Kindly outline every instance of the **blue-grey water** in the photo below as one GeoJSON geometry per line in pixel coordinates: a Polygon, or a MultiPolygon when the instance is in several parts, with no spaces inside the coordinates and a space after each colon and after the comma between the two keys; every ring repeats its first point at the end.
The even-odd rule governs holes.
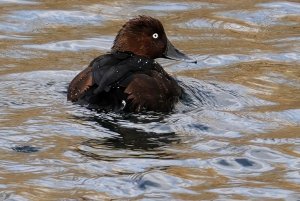
{"type": "Polygon", "coordinates": [[[208,0],[204,1],[106,1],[84,0],[64,1],[0,0],[0,200],[202,200],[300,200],[300,1],[251,0],[237,1],[208,0]],[[197,59],[197,64],[158,59],[167,71],[176,77],[185,91],[184,99],[179,102],[172,113],[164,114],[149,112],[137,114],[99,113],[71,103],[66,100],[67,87],[72,78],[94,58],[110,50],[114,37],[124,22],[133,17],[141,14],[150,15],[161,20],[169,38],[177,48],[197,59]]]}

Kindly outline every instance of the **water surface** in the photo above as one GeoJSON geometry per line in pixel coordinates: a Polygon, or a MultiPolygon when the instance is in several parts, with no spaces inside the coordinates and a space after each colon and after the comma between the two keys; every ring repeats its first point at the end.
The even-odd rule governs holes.
{"type": "Polygon", "coordinates": [[[300,200],[300,33],[300,3],[296,1],[220,1],[139,1],[58,1],[0,0],[0,156],[0,200],[200,200],[300,200]],[[150,15],[160,19],[164,25],[169,39],[181,50],[198,60],[198,65],[161,59],[157,59],[170,74],[174,75],[185,90],[185,96],[170,115],[150,112],[137,114],[98,113],[66,101],[67,87],[72,78],[95,57],[109,51],[116,33],[125,21],[140,14],[150,15]]]}

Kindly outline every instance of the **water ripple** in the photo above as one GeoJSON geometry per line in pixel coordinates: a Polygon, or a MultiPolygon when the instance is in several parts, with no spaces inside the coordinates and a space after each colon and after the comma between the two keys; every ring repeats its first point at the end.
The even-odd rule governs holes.
{"type": "Polygon", "coordinates": [[[254,11],[241,11],[219,12],[218,15],[223,17],[241,20],[249,24],[253,25],[257,25],[266,26],[275,25],[279,24],[286,25],[286,23],[280,22],[280,18],[290,15],[299,15],[300,13],[299,9],[300,5],[299,3],[285,2],[279,2],[275,3],[273,2],[271,3],[267,3],[256,5],[261,7],[265,9],[263,9],[254,11]]]}
{"type": "Polygon", "coordinates": [[[30,4],[28,5],[33,4],[39,4],[39,2],[31,0],[0,0],[0,4],[30,4]]]}
{"type": "Polygon", "coordinates": [[[233,188],[224,188],[209,190],[210,192],[214,192],[218,193],[222,195],[226,195],[235,194],[237,195],[242,193],[244,195],[250,198],[256,197],[257,198],[263,199],[266,198],[279,199],[296,200],[299,198],[294,191],[276,188],[270,188],[264,187],[266,188],[260,187],[261,188],[249,187],[242,187],[236,186],[233,188]]]}
{"type": "Polygon", "coordinates": [[[51,200],[197,200],[299,200],[300,139],[299,134],[300,117],[299,92],[300,87],[299,76],[300,63],[299,34],[300,4],[296,1],[224,1],[190,2],[165,0],[161,2],[133,1],[53,1],[0,0],[0,44],[0,125],[0,184],[0,200],[38,200],[45,197],[51,200]],[[117,31],[126,20],[141,14],[154,16],[162,21],[169,39],[182,51],[198,60],[197,64],[161,59],[157,60],[167,71],[175,75],[185,94],[172,112],[167,114],[151,112],[132,114],[94,111],[67,101],[66,96],[69,82],[95,56],[109,50],[117,31]]]}
{"type": "Polygon", "coordinates": [[[79,51],[95,49],[98,50],[106,51],[110,50],[111,47],[113,42],[113,37],[108,37],[102,36],[98,38],[88,38],[81,40],[75,40],[63,41],[48,43],[47,44],[23,45],[24,48],[29,48],[45,50],[50,51],[79,51]]]}
{"type": "Polygon", "coordinates": [[[25,32],[33,32],[40,31],[40,29],[47,27],[51,27],[67,25],[71,26],[80,25],[99,25],[103,23],[103,19],[100,15],[81,11],[49,10],[33,10],[31,11],[25,10],[21,11],[16,11],[6,16],[7,19],[6,22],[0,24],[0,30],[7,32],[18,32],[16,33],[25,32]]]}

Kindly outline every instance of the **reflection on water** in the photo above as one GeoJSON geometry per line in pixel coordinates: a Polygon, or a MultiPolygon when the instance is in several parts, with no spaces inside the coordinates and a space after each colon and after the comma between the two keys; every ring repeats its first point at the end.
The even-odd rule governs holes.
{"type": "Polygon", "coordinates": [[[0,0],[0,82],[0,155],[0,200],[77,200],[135,199],[144,200],[300,200],[300,195],[300,78],[300,4],[296,1],[182,1],[140,2],[122,1],[54,1],[0,0]],[[108,51],[119,28],[127,19],[140,14],[152,15],[160,19],[163,23],[170,39],[180,49],[197,59],[198,63],[194,64],[158,59],[167,71],[175,75],[184,90],[184,96],[171,114],[164,114],[151,112],[136,114],[99,113],[66,101],[66,90],[71,79],[95,57],[108,51]]]}

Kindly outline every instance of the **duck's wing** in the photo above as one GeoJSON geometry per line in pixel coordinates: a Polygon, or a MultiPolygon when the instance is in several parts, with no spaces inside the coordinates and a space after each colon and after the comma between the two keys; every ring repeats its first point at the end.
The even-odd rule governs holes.
{"type": "Polygon", "coordinates": [[[127,98],[126,102],[128,111],[132,111],[139,112],[144,109],[156,111],[166,112],[170,111],[173,107],[175,102],[177,102],[179,97],[182,93],[181,88],[174,79],[169,76],[167,77],[163,74],[155,70],[151,70],[146,73],[136,73],[129,76],[121,83],[125,88],[124,94],[127,94],[127,98]]]}
{"type": "Polygon", "coordinates": [[[96,58],[92,61],[88,67],[78,74],[72,81],[69,86],[68,91],[68,100],[73,101],[73,102],[77,101],[82,97],[88,92],[90,96],[95,96],[99,94],[104,91],[108,92],[113,85],[118,85],[118,82],[126,77],[130,74],[138,71],[142,71],[153,68],[153,64],[154,60],[148,59],[143,58],[138,56],[134,56],[130,53],[124,52],[116,52],[104,55],[96,58]],[[92,92],[89,90],[93,90],[92,92]]]}
{"type": "Polygon", "coordinates": [[[95,88],[99,90],[98,88],[104,89],[107,85],[104,85],[103,80],[108,79],[114,74],[110,73],[109,75],[105,75],[110,72],[110,68],[118,64],[119,62],[128,57],[128,54],[119,55],[113,54],[105,54],[107,55],[103,55],[96,58],[90,63],[88,67],[79,73],[71,82],[69,86],[68,91],[67,99],[73,102],[80,100],[88,91],[90,95],[91,94],[90,90],[94,90],[95,88]]]}
{"type": "Polygon", "coordinates": [[[93,67],[89,66],[78,74],[71,82],[68,88],[67,99],[73,102],[75,102],[79,100],[94,84],[92,76],[92,68],[93,67]]]}
{"type": "Polygon", "coordinates": [[[112,86],[116,85],[117,86],[121,80],[133,73],[138,72],[150,70],[154,68],[154,60],[141,57],[127,53],[121,52],[116,52],[108,57],[101,59],[103,60],[96,61],[92,64],[93,68],[93,75],[94,81],[97,85],[97,87],[94,91],[94,94],[98,94],[104,91],[108,92],[112,86]]]}

